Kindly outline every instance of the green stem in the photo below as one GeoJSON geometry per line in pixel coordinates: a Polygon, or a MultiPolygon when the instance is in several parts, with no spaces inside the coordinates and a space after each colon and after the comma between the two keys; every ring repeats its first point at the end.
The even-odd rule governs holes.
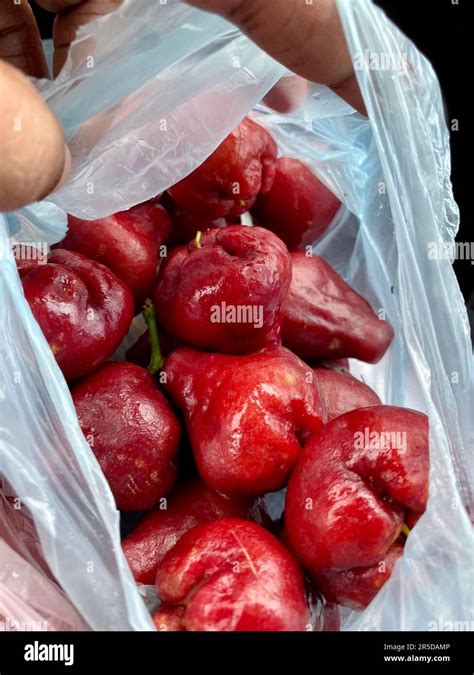
{"type": "Polygon", "coordinates": [[[410,530],[406,524],[404,523],[402,526],[401,530],[403,534],[407,537],[409,536],[410,532],[410,530]]]}
{"type": "Polygon", "coordinates": [[[151,349],[151,359],[147,370],[153,375],[160,371],[164,363],[164,359],[162,355],[160,346],[156,320],[155,310],[151,300],[146,300],[142,313],[148,327],[151,349]]]}

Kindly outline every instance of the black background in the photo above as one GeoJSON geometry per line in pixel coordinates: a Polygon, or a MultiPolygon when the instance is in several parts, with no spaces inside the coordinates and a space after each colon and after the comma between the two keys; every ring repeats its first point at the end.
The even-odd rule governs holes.
{"type": "Polygon", "coordinates": [[[271,633],[130,632],[117,634],[113,632],[35,633],[0,633],[0,675],[29,675],[40,672],[46,675],[77,673],[84,675],[95,673],[159,673],[172,669],[181,672],[201,672],[223,675],[228,672],[260,674],[306,671],[315,675],[324,675],[329,672],[376,674],[386,673],[436,675],[472,675],[471,645],[472,637],[470,632],[416,632],[390,633],[361,631],[353,632],[271,633]],[[24,646],[35,642],[50,644],[74,644],[74,664],[69,667],[57,662],[23,662],[24,646]],[[450,662],[433,662],[387,663],[384,657],[398,653],[385,648],[387,644],[406,646],[402,654],[414,654],[419,657],[449,655],[450,662]],[[441,649],[436,646],[447,644],[449,648],[441,649]]]}
{"type": "MultiPolygon", "coordinates": [[[[472,89],[472,58],[471,37],[473,21],[472,0],[458,0],[459,4],[454,4],[457,0],[376,0],[376,3],[384,9],[392,20],[409,36],[432,63],[439,77],[446,104],[448,120],[459,119],[459,131],[451,133],[452,157],[452,178],[456,200],[461,210],[461,227],[458,237],[458,241],[472,241],[473,195],[467,193],[471,187],[473,171],[467,169],[467,148],[471,146],[471,106],[468,102],[468,95],[472,89]]],[[[455,262],[455,270],[465,298],[474,309],[473,278],[473,267],[468,260],[455,262]]],[[[33,2],[31,2],[38,19],[43,37],[51,37],[53,15],[41,9],[33,2]]]]}

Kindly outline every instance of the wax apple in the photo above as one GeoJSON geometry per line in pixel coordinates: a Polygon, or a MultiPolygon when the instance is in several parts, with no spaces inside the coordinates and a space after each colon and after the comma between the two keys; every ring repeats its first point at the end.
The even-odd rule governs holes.
{"type": "Polygon", "coordinates": [[[115,352],[128,330],[133,317],[133,298],[129,290],[108,268],[77,253],[58,249],[49,254],[47,264],[22,263],[19,267],[25,297],[66,379],[72,381],[93,371],[115,352]]]}
{"type": "Polygon", "coordinates": [[[184,631],[183,621],[185,612],[185,606],[177,607],[166,607],[158,609],[153,615],[152,619],[157,630],[161,632],[177,632],[184,631]]]}
{"type": "Polygon", "coordinates": [[[65,239],[58,246],[62,248],[78,252],[109,267],[128,287],[132,292],[137,310],[152,292],[155,284],[161,248],[168,240],[172,229],[171,220],[164,207],[155,200],[150,201],[104,218],[92,221],[82,220],[73,216],[68,216],[69,229],[65,239]]]}
{"type": "Polygon", "coordinates": [[[180,425],[174,414],[170,405],[147,370],[131,364],[117,362],[106,364],[98,371],[82,381],[72,389],[72,396],[81,428],[98,461],[114,495],[118,509],[129,511],[138,511],[152,508],[172,487],[176,478],[176,462],[180,431],[180,425]]]}
{"type": "Polygon", "coordinates": [[[136,581],[145,584],[151,584],[155,582],[157,568],[167,553],[174,546],[184,533],[199,524],[227,516],[245,518],[249,517],[254,506],[254,500],[249,498],[236,498],[230,499],[211,491],[201,480],[195,479],[179,486],[169,497],[164,505],[159,505],[145,517],[133,532],[122,541],[122,547],[136,581]]]}
{"type": "Polygon", "coordinates": [[[358,380],[348,373],[342,370],[333,368],[323,368],[319,367],[313,369],[314,374],[321,398],[327,414],[328,421],[345,413],[358,408],[362,408],[381,404],[381,401],[376,393],[366,384],[358,380]]]}
{"type": "Polygon", "coordinates": [[[357,293],[319,256],[309,256],[295,251],[291,255],[293,274],[290,289],[283,305],[283,313],[282,336],[283,344],[303,359],[310,361],[354,358],[371,363],[377,363],[386,352],[393,338],[393,328],[385,321],[379,319],[365,299],[357,293]]]}
{"type": "Polygon", "coordinates": [[[318,570],[311,575],[314,582],[327,600],[360,611],[367,607],[390,577],[396,562],[403,554],[404,547],[402,541],[402,536],[388,550],[384,557],[378,563],[368,567],[362,567],[343,570],[318,570]]]}
{"type": "Polygon", "coordinates": [[[266,194],[260,194],[252,210],[252,214],[258,224],[271,230],[281,238],[290,250],[295,250],[304,245],[310,245],[323,234],[330,225],[341,205],[338,199],[310,170],[305,164],[295,158],[281,157],[277,161],[275,178],[271,189],[266,194]]]}
{"type": "Polygon", "coordinates": [[[166,380],[165,387],[185,415],[189,434],[198,469],[203,479],[212,489],[227,494],[261,494],[279,489],[283,486],[301,451],[302,444],[324,424],[325,416],[319,394],[308,367],[288,350],[278,347],[239,357],[227,355],[203,353],[189,348],[178,349],[165,360],[164,371],[166,380]]]}
{"type": "Polygon", "coordinates": [[[196,237],[198,231],[203,232],[209,229],[219,229],[230,224],[240,224],[240,217],[230,218],[217,218],[213,219],[205,216],[199,216],[194,213],[181,208],[169,195],[165,194],[160,201],[166,209],[172,221],[172,234],[169,241],[170,248],[187,244],[196,237]]]}
{"type": "Polygon", "coordinates": [[[201,166],[167,191],[179,207],[191,213],[210,219],[238,216],[249,210],[260,192],[264,193],[270,190],[275,176],[277,148],[270,134],[250,119],[246,117],[201,166]]]}
{"type": "Polygon", "coordinates": [[[388,406],[374,406],[349,412],[329,422],[306,446],[289,481],[285,507],[285,533],[291,547],[311,575],[330,588],[331,598],[341,602],[349,601],[348,588],[352,582],[353,603],[357,605],[361,597],[369,597],[367,587],[377,591],[386,579],[386,570],[391,570],[397,555],[397,549],[391,550],[405,528],[404,522],[413,514],[421,514],[425,510],[428,496],[429,451],[428,444],[428,417],[416,411],[388,406]],[[381,567],[385,575],[376,575],[376,570],[359,570],[379,565],[385,561],[381,567]],[[352,570],[350,574],[327,574],[328,569],[340,572],[352,570]],[[357,589],[359,581],[364,589],[357,589]]]}
{"type": "Polygon", "coordinates": [[[302,573],[296,561],[278,539],[257,524],[234,518],[226,518],[195,527],[184,535],[164,559],[158,569],[156,582],[158,594],[165,606],[185,606],[180,625],[189,631],[303,631],[309,621],[302,573]]]}
{"type": "Polygon", "coordinates": [[[159,321],[171,334],[184,343],[207,350],[228,353],[244,354],[272,345],[278,344],[280,339],[281,305],[288,291],[291,278],[291,261],[285,245],[272,233],[261,228],[236,225],[203,233],[202,238],[191,242],[188,246],[175,249],[161,269],[155,296],[155,304],[159,321]]]}

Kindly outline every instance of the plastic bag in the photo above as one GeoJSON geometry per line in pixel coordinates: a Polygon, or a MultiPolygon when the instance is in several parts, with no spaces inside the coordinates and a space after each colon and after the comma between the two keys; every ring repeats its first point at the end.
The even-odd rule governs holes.
{"type": "Polygon", "coordinates": [[[0,346],[0,470],[31,513],[47,567],[90,629],[152,629],[152,624],[121,553],[117,514],[111,494],[96,461],[79,428],[66,384],[24,299],[7,236],[18,242],[59,242],[65,231],[65,211],[84,218],[97,218],[147,200],[191,172],[253,107],[255,117],[272,131],[283,154],[303,158],[346,205],[316,248],[376,308],[384,309],[398,336],[387,355],[376,367],[353,362],[352,367],[389,404],[415,407],[430,414],[431,474],[429,509],[414,529],[391,578],[364,613],[344,612],[343,627],[355,630],[442,630],[471,619],[473,535],[465,506],[471,506],[472,474],[469,454],[473,364],[465,307],[449,259],[429,259],[429,246],[452,242],[458,228],[458,212],[451,193],[449,141],[438,83],[429,63],[369,0],[339,0],[339,9],[370,118],[363,118],[325,87],[313,85],[304,108],[291,116],[280,116],[256,104],[285,71],[224,20],[177,3],[162,5],[153,0],[127,0],[116,12],[81,29],[62,74],[53,82],[39,81],[40,91],[62,122],[74,157],[71,181],[46,202],[0,218],[2,261],[0,268],[0,317],[3,335],[0,346]],[[371,68],[371,55],[391,57],[392,68],[371,68]]]}

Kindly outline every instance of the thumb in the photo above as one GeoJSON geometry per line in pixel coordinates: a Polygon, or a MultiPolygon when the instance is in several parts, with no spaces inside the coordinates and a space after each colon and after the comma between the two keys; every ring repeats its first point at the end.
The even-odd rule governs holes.
{"type": "Polygon", "coordinates": [[[217,13],[236,24],[253,41],[271,56],[296,74],[311,81],[331,87],[343,98],[361,112],[365,110],[337,9],[336,0],[317,0],[312,3],[307,3],[302,0],[188,0],[189,4],[205,10],[217,13]]]}
{"type": "Polygon", "coordinates": [[[60,181],[68,159],[61,126],[33,86],[21,72],[5,62],[0,62],[0,211],[9,211],[41,199],[54,190],[60,181]]]}

